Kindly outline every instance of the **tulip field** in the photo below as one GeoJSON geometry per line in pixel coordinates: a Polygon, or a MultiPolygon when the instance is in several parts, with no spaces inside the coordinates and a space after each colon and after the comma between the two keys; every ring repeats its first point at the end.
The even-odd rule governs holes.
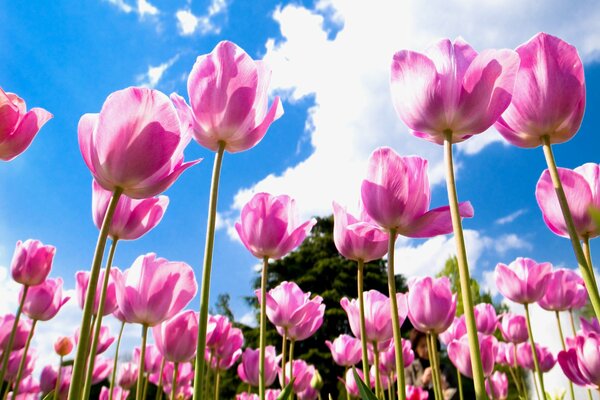
{"type": "MultiPolygon", "coordinates": [[[[330,199],[336,257],[351,264],[356,285],[341,292],[339,334],[319,343],[338,374],[333,381],[322,372],[330,366],[309,363],[307,344],[328,321],[326,295],[307,284],[285,280],[273,284],[270,273],[318,238],[318,218],[303,218],[302,204],[289,195],[256,191],[241,207],[230,230],[257,263],[257,290],[248,302],[256,306],[257,334],[249,339],[237,320],[211,309],[211,275],[224,273],[213,266],[219,238],[219,185],[228,161],[254,149],[276,124],[285,122],[283,99],[270,91],[272,68],[232,41],[222,39],[209,54],[200,54],[186,76],[187,92],[167,94],[147,86],[129,86],[109,93],[101,107],[79,116],[76,134],[83,164],[89,169],[92,220],[97,229],[97,241],[85,269],[76,273],[74,297],[62,285],[73,278],[59,275],[54,266],[56,247],[35,238],[24,238],[11,247],[10,276],[20,289],[18,298],[0,301],[18,305],[0,318],[0,399],[204,400],[225,399],[235,391],[235,400],[315,399],[409,400],[598,399],[600,388],[600,294],[594,271],[590,240],[600,235],[600,164],[585,159],[574,169],[563,168],[554,150],[577,135],[586,109],[586,80],[578,49],[560,37],[542,31],[515,49],[476,49],[463,39],[439,39],[419,50],[401,49],[389,54],[389,101],[402,125],[442,155],[447,199],[434,207],[429,163],[424,154],[405,156],[392,144],[373,148],[360,180],[358,208],[337,198],[330,199]],[[502,300],[479,302],[479,286],[474,294],[469,245],[462,222],[478,218],[473,203],[462,200],[456,152],[471,139],[492,128],[498,130],[506,146],[530,149],[546,161],[536,186],[529,188],[539,205],[537,223],[569,244],[570,268],[523,256],[493,265],[493,283],[502,300]],[[197,244],[198,261],[193,265],[149,251],[120,269],[114,261],[121,243],[138,240],[158,226],[177,197],[162,193],[181,184],[181,177],[197,167],[201,160],[184,158],[184,149],[199,145],[211,154],[200,166],[213,169],[210,179],[202,183],[208,197],[208,210],[191,210],[206,216],[205,242],[197,244]],[[456,276],[412,276],[401,286],[402,259],[395,256],[398,240],[432,238],[451,234],[456,276]],[[53,363],[39,365],[33,344],[41,325],[52,324],[67,302],[79,305],[78,323],[70,336],[54,337],[53,363]],[[563,348],[554,352],[532,323],[531,308],[541,306],[563,348]],[[550,393],[546,373],[560,369],[565,383],[562,394],[550,393]],[[124,327],[134,325],[139,333],[135,347],[123,340],[124,327]],[[372,287],[373,263],[380,263],[382,287],[372,287]],[[110,332],[106,321],[117,321],[120,332],[110,332]]],[[[35,99],[22,98],[0,82],[0,168],[9,170],[55,116],[35,99]]],[[[336,274],[326,283],[337,289],[336,274]]]]}

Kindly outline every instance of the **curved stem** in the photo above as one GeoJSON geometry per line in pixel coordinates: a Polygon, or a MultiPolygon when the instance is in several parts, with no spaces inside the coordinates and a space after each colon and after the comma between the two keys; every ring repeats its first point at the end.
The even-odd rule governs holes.
{"type": "MultiPolygon", "coordinates": [[[[559,311],[555,311],[556,321],[557,321],[558,329],[561,341],[561,343],[563,351],[566,351],[566,346],[563,332],[560,319],[559,311]]],[[[572,400],[575,400],[574,390],[572,382],[569,379],[569,386],[570,396],[572,400]]]]}
{"type": "Polygon", "coordinates": [[[56,382],[53,395],[53,400],[57,400],[58,398],[58,393],[60,389],[61,378],[62,372],[63,357],[61,354],[58,369],[56,382]]]}
{"type": "Polygon", "coordinates": [[[23,291],[12,328],[7,346],[4,350],[1,363],[2,367],[0,371],[0,386],[4,381],[5,375],[7,370],[9,357],[13,347],[20,318],[29,287],[30,286],[24,284],[23,291]]]}
{"type": "Polygon", "coordinates": [[[430,367],[432,371],[432,385],[434,392],[434,396],[436,400],[442,399],[441,394],[439,391],[439,387],[437,381],[438,378],[433,359],[432,361],[432,356],[435,350],[432,345],[430,338],[430,334],[426,334],[426,341],[430,363],[430,367]]]}
{"type": "MultiPolygon", "coordinates": [[[[379,354],[378,345],[375,340],[372,344],[374,357],[375,379],[375,386],[376,390],[375,391],[378,398],[380,398],[383,392],[382,388],[381,381],[379,366],[379,354]]],[[[365,380],[369,381],[370,379],[369,374],[370,376],[368,369],[365,373],[365,380]]]]}
{"type": "Polygon", "coordinates": [[[22,377],[24,371],[27,358],[27,355],[34,333],[37,322],[37,320],[33,320],[32,326],[27,339],[26,343],[21,360],[19,366],[15,382],[12,393],[12,399],[18,399],[19,388],[22,377]]]}
{"type": "MultiPolygon", "coordinates": [[[[514,345],[513,346],[514,368],[519,380],[521,388],[523,389],[523,392],[524,398],[527,398],[527,387],[525,383],[522,378],[522,373],[517,361],[517,347],[518,346],[514,345]]],[[[537,384],[534,378],[534,381],[536,392],[539,396],[539,391],[537,387],[537,384]]]]}
{"type": "Polygon", "coordinates": [[[200,300],[199,325],[197,345],[197,350],[195,362],[194,391],[193,400],[201,400],[203,395],[201,382],[205,372],[205,362],[204,358],[205,354],[209,300],[211,272],[215,230],[219,180],[222,162],[225,146],[225,142],[221,141],[217,152],[215,156],[211,184],[206,236],[200,300]]]}
{"type": "Polygon", "coordinates": [[[163,390],[163,373],[166,362],[166,358],[163,357],[161,362],[159,374],[159,379],[157,387],[156,397],[156,400],[161,400],[164,388],[163,390]]]}
{"type": "Polygon", "coordinates": [[[175,400],[176,396],[177,383],[178,373],[179,363],[176,362],[174,365],[174,369],[173,374],[171,385],[171,393],[170,398],[171,400],[175,400]]]}
{"type": "Polygon", "coordinates": [[[543,136],[542,139],[544,154],[548,168],[554,187],[565,221],[573,249],[588,292],[589,297],[593,307],[596,317],[600,320],[600,298],[592,270],[586,259],[577,234],[567,200],[558,172],[551,146],[549,136],[543,136]]]}
{"type": "Polygon", "coordinates": [[[113,400],[113,393],[115,385],[116,376],[118,363],[118,358],[121,341],[123,332],[125,326],[125,322],[122,322],[118,336],[115,353],[114,357],[113,368],[111,375],[111,379],[109,391],[109,400],[113,400]]]}
{"type": "Polygon", "coordinates": [[[362,366],[363,372],[368,371],[368,353],[367,340],[365,335],[366,329],[365,317],[364,302],[364,260],[358,260],[357,285],[359,305],[360,321],[360,331],[362,351],[362,366]]]}
{"type": "Polygon", "coordinates": [[[526,319],[529,336],[529,339],[536,373],[539,381],[541,393],[538,393],[538,399],[543,400],[545,399],[545,389],[544,385],[543,376],[539,365],[539,361],[536,348],[532,330],[531,325],[529,309],[529,304],[524,304],[526,315],[526,319]]]}
{"type": "Polygon", "coordinates": [[[462,377],[460,372],[457,367],[456,369],[457,375],[457,382],[459,393],[459,399],[462,400],[464,399],[463,388],[462,381],[462,377]]]}
{"type": "Polygon", "coordinates": [[[282,380],[283,384],[281,385],[285,386],[286,382],[286,365],[285,367],[286,361],[286,352],[287,332],[287,328],[284,328],[284,332],[282,342],[282,359],[281,357],[282,363],[282,367],[281,365],[282,371],[282,380]]]}
{"type": "Polygon", "coordinates": [[[214,400],[219,400],[220,390],[220,369],[219,367],[220,363],[220,359],[221,358],[217,357],[217,364],[215,382],[215,389],[214,400]]]}
{"type": "Polygon", "coordinates": [[[398,395],[400,400],[406,400],[405,386],[404,367],[401,338],[401,333],[398,313],[398,309],[396,293],[394,264],[395,264],[394,256],[395,244],[397,233],[395,229],[389,229],[388,252],[388,285],[391,310],[391,314],[395,351],[395,362],[397,374],[397,385],[398,395]]]}
{"type": "Polygon", "coordinates": [[[519,399],[523,399],[526,397],[523,393],[520,381],[515,373],[515,368],[509,365],[508,369],[515,384],[518,393],[519,399]]]}
{"type": "Polygon", "coordinates": [[[259,396],[260,400],[265,400],[266,389],[265,374],[265,363],[266,341],[266,291],[268,271],[268,257],[263,257],[263,265],[261,277],[261,287],[260,330],[260,334],[259,338],[260,342],[259,367],[259,396]]]}
{"type": "Polygon", "coordinates": [[[140,357],[138,371],[138,376],[136,390],[136,400],[143,400],[143,385],[145,365],[145,358],[147,338],[148,329],[148,325],[142,324],[142,345],[140,351],[140,357]]]}
{"type": "Polygon", "coordinates": [[[83,379],[87,364],[87,352],[89,349],[90,323],[92,318],[95,294],[109,230],[112,219],[122,192],[122,188],[116,188],[109,203],[99,234],[92,263],[80,329],[80,336],[73,368],[71,383],[68,398],[72,400],[82,399],[81,394],[83,379]]]}

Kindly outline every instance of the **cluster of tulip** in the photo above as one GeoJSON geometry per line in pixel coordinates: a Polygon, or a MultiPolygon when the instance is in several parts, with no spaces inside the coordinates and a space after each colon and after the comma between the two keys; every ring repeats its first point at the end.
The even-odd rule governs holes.
{"type": "MultiPolygon", "coordinates": [[[[508,366],[523,398],[527,389],[513,369],[520,366],[537,372],[538,398],[544,398],[543,372],[555,365],[555,357],[533,339],[528,306],[535,302],[556,313],[578,309],[589,300],[600,317],[600,300],[591,262],[589,239],[600,234],[600,228],[587,211],[600,206],[600,166],[589,163],[573,171],[556,168],[551,145],[569,140],[580,127],[585,103],[583,66],[574,48],[558,38],[541,33],[517,49],[476,52],[464,41],[440,40],[424,54],[403,50],[393,56],[391,79],[392,100],[400,117],[416,136],[444,146],[449,206],[431,209],[427,161],[418,156],[402,157],[386,146],[373,151],[362,186],[359,218],[334,202],[334,241],[341,255],[357,263],[357,299],[341,299],[354,337],[342,335],[329,344],[335,362],[348,368],[343,380],[349,397],[383,398],[385,390],[401,400],[428,398],[422,388],[406,385],[405,369],[415,358],[410,342],[401,338],[400,328],[406,318],[426,336],[433,373],[433,392],[437,399],[445,398],[436,341],[439,335],[459,373],[473,379],[477,398],[506,399],[508,380],[502,372],[493,372],[496,363],[508,366]],[[507,344],[493,337],[499,321],[491,305],[473,305],[462,219],[474,216],[470,202],[458,203],[451,146],[493,126],[511,143],[520,147],[543,147],[549,169],[543,172],[535,192],[546,222],[553,232],[571,239],[581,274],[520,258],[509,265],[498,264],[495,277],[499,291],[507,298],[525,306],[525,317],[505,314],[499,327],[507,344]],[[397,237],[426,238],[455,232],[464,316],[456,318],[456,297],[447,278],[411,278],[408,293],[396,293],[394,248],[397,237]],[[387,255],[388,295],[363,288],[363,264],[387,255]]],[[[267,290],[269,262],[286,256],[303,242],[316,220],[299,221],[294,199],[259,192],[244,206],[235,227],[244,246],[262,262],[261,287],[256,293],[260,307],[260,347],[242,351],[243,335],[224,316],[209,316],[208,309],[219,178],[224,152],[236,153],[252,148],[262,139],[271,123],[283,114],[278,97],[268,106],[269,69],[260,61],[255,61],[232,42],[220,42],[213,52],[198,58],[188,78],[189,106],[181,96],[144,88],[129,88],[110,94],[99,113],[82,115],[78,128],[80,151],[93,176],[93,216],[100,233],[90,270],[76,273],[77,297],[84,314],[74,338],[78,346],[72,367],[62,362],[74,346],[69,337],[57,340],[58,367],[45,366],[39,385],[30,377],[34,358],[29,349],[37,322],[52,319],[68,299],[62,297],[62,279],[48,279],[55,249],[32,240],[17,244],[11,267],[14,280],[23,285],[18,312],[0,319],[1,381],[9,398],[36,398],[38,392],[53,393],[54,398],[88,399],[92,385],[110,376],[110,388],[102,388],[101,399],[125,399],[135,387],[135,398],[144,399],[149,381],[158,387],[157,397],[200,399],[219,395],[219,372],[231,368],[241,356],[238,372],[241,381],[258,388],[258,394],[245,392],[238,399],[288,398],[291,392],[306,400],[319,398],[319,375],[315,367],[294,358],[294,343],[309,338],[322,325],[325,308],[321,298],[304,292],[292,281],[267,290]],[[191,266],[161,258],[152,253],[139,256],[124,272],[112,266],[118,241],[138,239],[159,223],[167,208],[168,198],[160,195],[188,168],[201,161],[184,162],[183,152],[192,138],[216,154],[211,185],[199,313],[184,309],[199,289],[191,266]],[[142,342],[130,362],[117,366],[121,335],[126,322],[142,325],[142,342]],[[110,314],[122,322],[113,362],[99,356],[115,341],[101,321],[110,314]],[[266,341],[267,318],[282,337],[281,356],[266,341]],[[279,374],[281,390],[267,390],[279,374]],[[210,369],[214,371],[214,391],[209,393],[210,369]],[[106,263],[103,257],[109,237],[111,241],[106,263]],[[147,343],[150,327],[155,345],[147,343]]],[[[581,332],[563,340],[563,351],[556,357],[567,377],[577,385],[600,388],[600,324],[583,320],[581,332]]],[[[27,112],[23,100],[0,90],[0,159],[10,160],[24,150],[51,115],[39,108],[27,112]]]]}

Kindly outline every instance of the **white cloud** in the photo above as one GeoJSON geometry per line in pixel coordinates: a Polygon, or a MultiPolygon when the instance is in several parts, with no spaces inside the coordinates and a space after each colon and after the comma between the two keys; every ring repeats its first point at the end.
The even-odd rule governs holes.
{"type": "Polygon", "coordinates": [[[194,15],[189,8],[178,10],[175,15],[178,21],[179,33],[184,36],[189,36],[194,34],[197,32],[203,35],[211,33],[218,34],[221,32],[221,19],[226,17],[228,4],[228,0],[212,0],[205,14],[198,16],[194,15]]]}
{"type": "Polygon", "coordinates": [[[149,66],[147,72],[143,74],[138,75],[136,79],[139,85],[151,88],[155,88],[160,82],[164,74],[179,58],[179,54],[176,54],[175,56],[163,63],[157,66],[149,66]]]}
{"type": "Polygon", "coordinates": [[[495,221],[495,224],[500,225],[505,225],[511,223],[519,217],[526,213],[528,211],[525,209],[520,209],[510,214],[500,218],[495,221]]]}
{"type": "Polygon", "coordinates": [[[130,13],[134,12],[138,14],[141,19],[147,15],[150,16],[154,16],[159,14],[159,10],[153,5],[146,0],[137,0],[134,7],[123,0],[106,0],[110,3],[116,7],[121,11],[125,13],[130,13]]]}
{"type": "Polygon", "coordinates": [[[254,311],[248,311],[247,313],[243,314],[241,318],[238,321],[243,324],[250,327],[256,327],[257,325],[256,316],[254,311]]]}

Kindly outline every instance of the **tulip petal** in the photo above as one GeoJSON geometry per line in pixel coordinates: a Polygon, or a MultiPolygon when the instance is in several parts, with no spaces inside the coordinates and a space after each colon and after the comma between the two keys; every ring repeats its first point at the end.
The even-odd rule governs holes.
{"type": "MultiPolygon", "coordinates": [[[[438,207],[427,212],[413,222],[414,223],[399,233],[405,236],[415,238],[428,238],[440,235],[451,233],[453,229],[451,218],[450,210],[449,206],[438,207]]],[[[474,214],[473,208],[470,202],[463,202],[459,204],[459,212],[462,218],[471,218],[474,214]]]]}

